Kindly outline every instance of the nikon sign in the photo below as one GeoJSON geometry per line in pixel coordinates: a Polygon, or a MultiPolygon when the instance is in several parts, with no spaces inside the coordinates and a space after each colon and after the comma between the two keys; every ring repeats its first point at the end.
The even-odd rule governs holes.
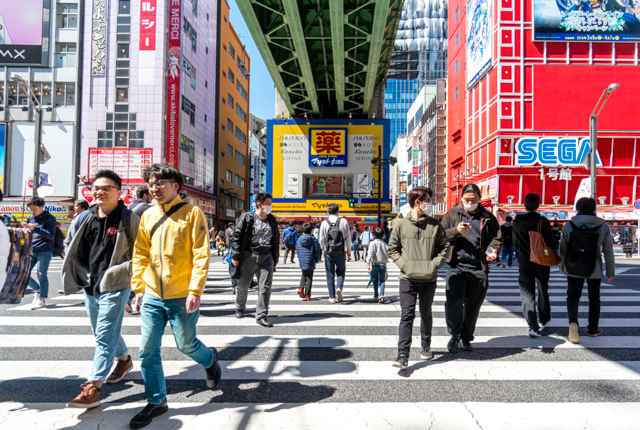
{"type": "MultiPolygon", "coordinates": [[[[538,164],[544,166],[583,166],[590,151],[590,142],[589,138],[566,137],[527,137],[519,139],[516,143],[516,156],[515,165],[522,166],[530,166],[538,164]]],[[[597,153],[597,165],[602,166],[601,158],[597,153]]]]}

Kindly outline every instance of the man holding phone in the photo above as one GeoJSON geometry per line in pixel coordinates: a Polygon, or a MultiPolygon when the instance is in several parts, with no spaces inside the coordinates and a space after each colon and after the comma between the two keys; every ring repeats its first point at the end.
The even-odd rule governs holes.
{"type": "Polygon", "coordinates": [[[450,353],[456,353],[460,349],[467,351],[473,351],[472,341],[479,312],[488,288],[489,262],[495,260],[502,246],[501,232],[497,219],[480,204],[481,192],[476,184],[468,184],[463,189],[461,202],[445,214],[442,221],[446,236],[450,243],[452,251],[449,256],[446,264],[447,272],[445,314],[448,332],[452,335],[447,347],[450,353]]]}

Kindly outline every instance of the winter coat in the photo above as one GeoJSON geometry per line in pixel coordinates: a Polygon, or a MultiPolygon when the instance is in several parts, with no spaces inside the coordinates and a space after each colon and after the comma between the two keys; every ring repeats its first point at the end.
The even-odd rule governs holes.
{"type": "Polygon", "coordinates": [[[321,255],[321,251],[319,242],[312,234],[302,234],[298,240],[297,245],[297,249],[300,268],[302,270],[315,270],[317,261],[319,262],[321,255]]]}
{"type": "Polygon", "coordinates": [[[282,243],[286,245],[296,245],[296,244],[298,240],[298,233],[296,229],[291,226],[289,227],[283,231],[282,236],[282,243]],[[285,244],[284,240],[287,235],[291,236],[285,244]]]}
{"type": "Polygon", "coordinates": [[[57,219],[47,211],[45,211],[37,217],[32,215],[28,217],[27,222],[36,225],[36,227],[33,231],[34,234],[33,239],[33,252],[51,252],[53,249],[56,233],[57,225],[57,219]]]}
{"type": "Polygon", "coordinates": [[[392,231],[388,249],[388,253],[392,260],[397,264],[401,271],[400,279],[422,282],[433,282],[437,280],[438,269],[443,265],[449,252],[450,246],[441,223],[435,219],[425,215],[416,220],[410,214],[405,218],[399,221],[392,231]]]}
{"type": "MultiPolygon", "coordinates": [[[[578,227],[585,225],[589,228],[594,228],[599,227],[598,232],[599,236],[598,243],[598,247],[605,256],[606,277],[614,277],[615,273],[615,258],[613,248],[613,240],[610,232],[610,228],[606,221],[598,217],[592,212],[579,212],[571,221],[578,227]]],[[[566,272],[565,267],[565,257],[573,228],[570,223],[566,223],[563,229],[559,250],[559,254],[562,260],[560,264],[560,270],[569,276],[573,276],[566,272]]],[[[588,279],[601,279],[603,276],[602,258],[600,257],[596,259],[594,271],[588,279]]]]}
{"type": "Polygon", "coordinates": [[[516,216],[513,225],[513,240],[515,249],[518,253],[519,261],[529,262],[530,258],[530,242],[529,231],[537,231],[539,221],[542,220],[541,233],[547,246],[554,250],[558,248],[549,220],[541,215],[537,212],[528,212],[528,213],[516,216]]]}
{"type": "MultiPolygon", "coordinates": [[[[253,235],[254,220],[254,216],[251,212],[246,212],[239,217],[236,227],[230,239],[231,255],[231,259],[242,263],[242,256],[246,251],[250,252],[253,235]]],[[[274,266],[277,266],[279,259],[279,247],[280,237],[277,222],[274,216],[269,213],[267,220],[272,228],[271,249],[274,266]]]]}

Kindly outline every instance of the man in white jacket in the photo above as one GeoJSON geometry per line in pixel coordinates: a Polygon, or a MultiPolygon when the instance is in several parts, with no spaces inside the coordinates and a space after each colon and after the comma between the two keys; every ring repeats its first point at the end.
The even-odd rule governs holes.
{"type": "Polygon", "coordinates": [[[325,264],[329,294],[331,303],[336,303],[336,295],[339,302],[343,301],[342,291],[346,269],[346,259],[351,257],[351,251],[352,245],[348,221],[339,216],[339,206],[334,203],[328,204],[328,218],[322,222],[320,229],[320,243],[322,251],[325,253],[325,264]],[[337,235],[336,226],[340,234],[337,235]],[[337,274],[337,288],[335,279],[337,274]]]}

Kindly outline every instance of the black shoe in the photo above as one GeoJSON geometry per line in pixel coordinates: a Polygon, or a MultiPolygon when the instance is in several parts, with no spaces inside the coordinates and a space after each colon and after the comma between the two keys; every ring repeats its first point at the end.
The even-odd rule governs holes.
{"type": "Polygon", "coordinates": [[[211,366],[205,369],[206,371],[206,381],[207,387],[213,390],[217,387],[220,382],[222,373],[218,361],[218,354],[217,349],[212,347],[211,350],[214,355],[214,360],[211,366]]]}
{"type": "Polygon", "coordinates": [[[472,352],[474,348],[473,347],[470,342],[470,341],[462,339],[461,342],[461,347],[460,347],[463,351],[472,352]]]}
{"type": "Polygon", "coordinates": [[[426,347],[421,349],[420,358],[423,360],[430,360],[434,358],[434,355],[430,347],[426,347]]]}
{"type": "Polygon", "coordinates": [[[168,407],[166,399],[160,404],[155,405],[153,404],[147,404],[140,413],[134,416],[129,425],[133,429],[139,429],[145,427],[151,423],[154,418],[163,414],[168,411],[168,407]]]}
{"type": "Polygon", "coordinates": [[[457,353],[460,347],[460,340],[459,336],[455,335],[453,335],[448,343],[447,348],[450,353],[457,353]]]}
{"type": "Polygon", "coordinates": [[[408,365],[408,358],[406,355],[402,354],[403,355],[399,355],[397,359],[392,364],[393,367],[399,368],[403,370],[407,369],[408,365]]]}
{"type": "Polygon", "coordinates": [[[273,324],[265,317],[256,320],[257,324],[258,324],[264,327],[273,327],[273,324]]]}
{"type": "Polygon", "coordinates": [[[235,316],[238,319],[244,318],[245,314],[244,316],[244,311],[236,311],[235,316]]]}
{"type": "Polygon", "coordinates": [[[595,330],[595,331],[587,333],[589,337],[597,337],[601,335],[601,331],[599,330],[595,330]]]}

